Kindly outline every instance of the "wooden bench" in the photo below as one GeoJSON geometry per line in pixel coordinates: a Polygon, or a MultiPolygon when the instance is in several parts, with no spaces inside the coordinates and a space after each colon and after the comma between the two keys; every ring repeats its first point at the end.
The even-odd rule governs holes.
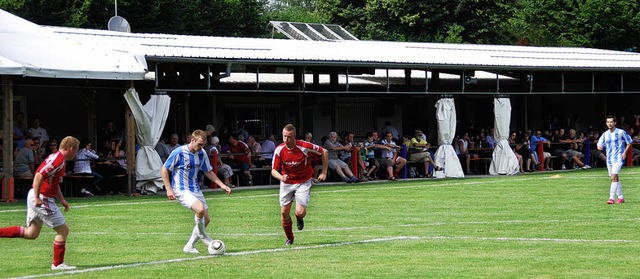
{"type": "Polygon", "coordinates": [[[478,157],[480,158],[470,158],[470,161],[475,163],[476,172],[478,172],[478,164],[482,163],[484,165],[485,169],[485,170],[484,174],[488,174],[488,169],[491,163],[492,159],[493,158],[482,157],[478,157]]]}

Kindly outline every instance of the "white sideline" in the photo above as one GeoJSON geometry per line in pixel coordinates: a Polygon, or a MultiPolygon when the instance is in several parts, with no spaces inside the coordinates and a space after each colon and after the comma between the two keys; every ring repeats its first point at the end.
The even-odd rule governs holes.
{"type": "MultiPolygon", "coordinates": [[[[126,268],[153,265],[191,261],[214,258],[220,256],[212,255],[207,256],[202,256],[187,258],[181,258],[155,261],[116,265],[84,269],[80,269],[62,272],[56,272],[18,277],[13,277],[9,279],[21,279],[47,277],[65,275],[77,274],[126,268]]],[[[294,250],[303,250],[323,248],[336,247],[348,245],[364,244],[369,243],[404,240],[411,239],[420,239],[418,237],[397,236],[399,237],[378,238],[365,240],[345,242],[307,246],[295,246],[283,248],[267,249],[250,251],[225,253],[225,256],[240,256],[264,253],[273,253],[294,250]]]]}

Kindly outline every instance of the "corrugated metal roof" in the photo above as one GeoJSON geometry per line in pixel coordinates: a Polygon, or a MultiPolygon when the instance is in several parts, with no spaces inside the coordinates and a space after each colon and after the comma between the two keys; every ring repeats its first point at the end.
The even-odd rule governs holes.
{"type": "Polygon", "coordinates": [[[23,70],[16,72],[13,64],[13,70],[0,64],[1,71],[7,74],[37,77],[76,78],[142,80],[146,71],[146,62],[143,56],[137,56],[125,51],[113,50],[95,43],[88,43],[82,40],[69,39],[54,32],[49,28],[44,28],[0,9],[0,57],[19,65],[23,70]]]}
{"type": "Polygon", "coordinates": [[[161,34],[122,33],[110,31],[59,27],[48,28],[67,39],[77,41],[83,44],[97,44],[116,49],[124,49],[144,55],[150,60],[233,61],[264,64],[358,66],[368,66],[382,68],[456,69],[498,70],[565,70],[640,71],[640,54],[635,53],[587,48],[513,46],[400,42],[366,41],[306,41],[274,39],[214,37],[161,34]]]}

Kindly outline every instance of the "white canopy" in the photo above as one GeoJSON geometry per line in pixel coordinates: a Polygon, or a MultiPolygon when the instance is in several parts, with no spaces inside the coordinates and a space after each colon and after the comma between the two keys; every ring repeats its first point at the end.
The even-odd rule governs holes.
{"type": "Polygon", "coordinates": [[[452,98],[442,98],[436,102],[435,106],[437,110],[436,115],[438,126],[438,142],[439,146],[435,154],[435,166],[444,169],[444,173],[436,172],[436,177],[442,178],[445,177],[450,177],[463,178],[464,174],[460,162],[452,145],[456,129],[456,122],[457,120],[454,99],[452,98]]]}
{"type": "Polygon", "coordinates": [[[152,95],[149,101],[143,106],[135,89],[131,88],[125,93],[124,97],[132,111],[136,124],[136,137],[140,147],[136,156],[136,177],[137,181],[136,188],[143,193],[148,192],[157,193],[157,191],[163,187],[163,182],[161,176],[161,168],[163,164],[155,148],[160,138],[168,116],[170,104],[170,97],[167,95],[152,95]]]}
{"type": "Polygon", "coordinates": [[[147,69],[146,61],[143,55],[135,55],[125,50],[118,50],[105,48],[98,44],[83,44],[75,40],[70,40],[59,34],[0,9],[0,60],[0,74],[22,75],[33,77],[60,78],[70,78],[142,80],[147,69]],[[5,66],[5,61],[13,61],[12,65],[5,66]]]}
{"type": "Polygon", "coordinates": [[[510,98],[494,98],[494,114],[495,112],[494,135],[497,142],[493,152],[491,164],[488,172],[493,175],[513,175],[518,173],[519,167],[517,158],[509,145],[508,141],[511,111],[510,98]]]}

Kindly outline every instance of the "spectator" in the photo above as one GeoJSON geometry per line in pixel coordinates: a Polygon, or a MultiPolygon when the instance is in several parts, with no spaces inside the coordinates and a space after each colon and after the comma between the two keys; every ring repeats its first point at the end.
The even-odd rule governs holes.
{"type": "Polygon", "coordinates": [[[380,167],[379,161],[375,157],[375,152],[377,141],[374,141],[374,133],[377,139],[377,132],[368,132],[366,136],[367,138],[363,144],[363,148],[365,151],[365,156],[368,164],[368,168],[367,170],[365,179],[370,180],[378,180],[376,172],[380,167]]]}
{"type": "Polygon", "coordinates": [[[314,140],[313,139],[313,134],[310,132],[306,132],[304,136],[304,140],[311,143],[316,144],[314,140]]]}
{"type": "Polygon", "coordinates": [[[33,147],[34,153],[34,160],[39,163],[42,162],[45,157],[45,149],[41,146],[41,142],[39,138],[37,137],[33,137],[32,140],[33,140],[34,148],[33,147]]]}
{"type": "Polygon", "coordinates": [[[179,140],[179,138],[178,134],[171,134],[169,141],[168,145],[167,143],[168,148],[172,151],[177,148],[180,147],[179,140]]]}
{"type": "Polygon", "coordinates": [[[247,144],[248,146],[251,150],[253,156],[251,157],[253,165],[262,166],[261,157],[261,148],[262,150],[261,144],[256,141],[254,136],[250,135],[249,134],[247,144]]]}
{"type": "Polygon", "coordinates": [[[407,149],[408,157],[407,163],[422,163],[424,167],[424,176],[432,177],[432,173],[429,172],[430,163],[433,161],[429,150],[431,144],[422,138],[423,134],[421,130],[416,130],[415,135],[410,141],[410,145],[407,149]]]}
{"type": "Polygon", "coordinates": [[[109,120],[105,122],[105,123],[100,132],[98,136],[99,148],[101,148],[102,157],[107,155],[111,149],[111,141],[116,138],[120,138],[120,134],[115,125],[113,121],[109,120]]]}
{"type": "Polygon", "coordinates": [[[28,131],[32,138],[38,138],[39,142],[44,145],[48,143],[49,139],[48,133],[47,133],[46,129],[42,128],[40,125],[41,123],[40,118],[36,117],[32,119],[31,123],[31,127],[28,131]]]}
{"type": "Polygon", "coordinates": [[[213,136],[210,141],[211,145],[207,150],[207,154],[217,154],[217,158],[218,174],[223,177],[223,183],[229,187],[235,187],[230,180],[233,174],[232,168],[228,165],[223,162],[220,156],[219,147],[220,149],[219,143],[219,139],[217,136],[213,136]]]}
{"type": "Polygon", "coordinates": [[[269,135],[264,141],[261,148],[262,158],[263,158],[265,162],[264,163],[270,165],[276,148],[275,139],[275,138],[274,134],[269,134],[269,135]]]}
{"type": "Polygon", "coordinates": [[[549,171],[552,170],[550,166],[551,156],[550,152],[544,150],[544,146],[549,147],[551,142],[543,136],[541,131],[537,130],[535,134],[531,136],[530,145],[530,149],[534,155],[535,159],[539,162],[538,153],[537,151],[540,143],[543,143],[543,158],[544,166],[545,170],[549,171]]]}
{"type": "Polygon", "coordinates": [[[331,132],[327,141],[325,141],[323,148],[327,149],[329,153],[328,161],[328,165],[331,169],[335,170],[337,174],[341,177],[343,181],[347,183],[351,183],[358,182],[358,180],[353,174],[346,163],[339,159],[339,152],[347,150],[350,150],[351,147],[344,146],[337,141],[337,132],[331,132]]]}
{"type": "Polygon", "coordinates": [[[35,169],[34,146],[33,139],[25,139],[23,146],[19,151],[14,162],[14,176],[23,177],[28,177],[33,176],[35,169]]]}
{"type": "Polygon", "coordinates": [[[91,161],[99,158],[95,150],[91,149],[92,145],[90,141],[86,139],[81,142],[81,147],[76,154],[73,171],[74,175],[85,176],[93,176],[94,178],[91,182],[81,189],[81,193],[86,196],[94,196],[94,193],[99,189],[98,184],[100,184],[104,179],[102,175],[92,170],[91,165],[91,161]]]}
{"type": "Polygon", "coordinates": [[[236,133],[237,135],[236,139],[243,141],[248,140],[249,134],[246,130],[245,125],[244,123],[241,123],[239,127],[239,128],[236,133]]]}
{"type": "Polygon", "coordinates": [[[160,157],[161,161],[164,163],[170,154],[171,152],[171,150],[165,142],[165,138],[163,137],[161,137],[155,147],[156,152],[157,152],[160,157]]]}
{"type": "Polygon", "coordinates": [[[487,136],[486,134],[485,140],[486,146],[489,148],[494,148],[496,144],[496,141],[494,135],[494,128],[490,128],[489,130],[489,134],[487,136]]]}
{"type": "Polygon", "coordinates": [[[19,149],[22,149],[24,147],[26,138],[27,139],[31,137],[26,126],[24,123],[24,114],[21,112],[17,112],[15,115],[13,129],[13,138],[15,143],[17,143],[19,149]]]}
{"type": "Polygon", "coordinates": [[[56,139],[52,137],[53,138],[50,138],[46,146],[45,147],[45,158],[51,154],[52,154],[58,151],[58,143],[56,139]]]}
{"type": "Polygon", "coordinates": [[[518,161],[519,166],[519,170],[521,173],[524,172],[523,167],[523,157],[518,152],[519,149],[522,148],[522,144],[517,143],[517,134],[513,131],[508,139],[508,142],[512,148],[515,154],[518,161]]]}
{"type": "Polygon", "coordinates": [[[251,151],[247,144],[239,140],[237,135],[229,135],[228,139],[229,141],[229,149],[227,150],[228,158],[232,160],[236,164],[238,168],[242,169],[242,170],[248,186],[253,185],[252,176],[249,170],[255,167],[251,161],[252,152],[251,151]]]}
{"type": "Polygon", "coordinates": [[[381,151],[381,156],[382,160],[380,161],[380,165],[386,167],[388,172],[391,171],[389,167],[394,168],[392,175],[390,172],[388,179],[394,181],[399,179],[398,173],[404,166],[407,162],[405,158],[398,156],[398,154],[400,147],[394,142],[392,132],[386,132],[386,138],[381,141],[381,144],[388,148],[381,151]]]}
{"type": "Polygon", "coordinates": [[[582,152],[578,151],[584,140],[577,137],[576,134],[576,130],[570,128],[568,136],[559,140],[565,144],[566,148],[565,152],[567,156],[567,159],[573,161],[574,165],[574,168],[578,168],[587,169],[591,168],[590,166],[583,163],[582,160],[584,156],[582,152]]]}
{"type": "Polygon", "coordinates": [[[458,140],[454,148],[458,157],[461,162],[465,162],[466,170],[467,174],[471,174],[470,167],[470,162],[471,158],[479,158],[479,155],[474,153],[469,152],[469,148],[473,148],[473,144],[470,144],[470,138],[468,132],[464,132],[462,136],[458,140]]]}
{"type": "Polygon", "coordinates": [[[386,121],[385,124],[385,125],[382,130],[382,133],[385,134],[389,132],[393,134],[392,135],[393,139],[397,141],[399,138],[399,133],[397,129],[393,126],[392,125],[390,121],[386,121]]]}

